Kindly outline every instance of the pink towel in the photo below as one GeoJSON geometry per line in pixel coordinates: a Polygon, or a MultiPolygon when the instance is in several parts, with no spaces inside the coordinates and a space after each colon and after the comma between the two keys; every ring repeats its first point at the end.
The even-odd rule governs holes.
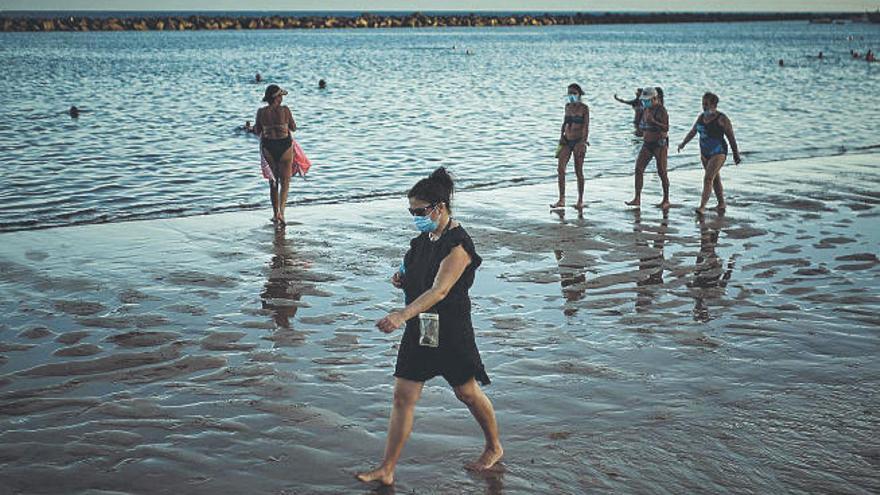
{"type": "MultiPolygon", "coordinates": [[[[293,175],[299,174],[299,175],[304,177],[312,165],[311,162],[306,155],[297,141],[293,140],[294,153],[293,168],[293,175]]],[[[262,175],[264,179],[271,181],[275,180],[274,175],[260,148],[261,163],[260,163],[262,175]]]]}
{"type": "Polygon", "coordinates": [[[274,175],[272,171],[261,150],[260,149],[261,163],[260,163],[262,175],[266,180],[273,181],[275,180],[274,175]]]}
{"type": "Polygon", "coordinates": [[[297,141],[293,139],[294,155],[293,163],[294,169],[293,173],[295,174],[299,173],[303,178],[312,165],[308,158],[297,141]]]}

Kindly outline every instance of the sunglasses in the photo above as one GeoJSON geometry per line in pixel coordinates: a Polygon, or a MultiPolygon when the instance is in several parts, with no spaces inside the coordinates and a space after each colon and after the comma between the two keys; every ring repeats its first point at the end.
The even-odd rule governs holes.
{"type": "Polygon", "coordinates": [[[426,216],[426,214],[436,208],[437,204],[431,204],[431,205],[424,207],[412,208],[408,208],[409,213],[413,216],[426,216]]]}

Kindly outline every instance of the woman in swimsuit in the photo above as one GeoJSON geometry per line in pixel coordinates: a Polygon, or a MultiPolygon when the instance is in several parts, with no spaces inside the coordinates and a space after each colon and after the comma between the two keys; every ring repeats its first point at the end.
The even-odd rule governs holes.
{"type": "Polygon", "coordinates": [[[408,193],[409,209],[420,235],[412,239],[400,270],[391,277],[391,283],[405,294],[406,307],[389,313],[375,324],[382,332],[389,333],[405,324],[405,330],[398,349],[392,407],[383,461],[378,468],[355,475],[363,482],[377,481],[385,485],[393,484],[395,468],[413,425],[415,407],[426,381],[441,375],[453,389],[457,398],[466,405],[482,429],[485,442],[484,450],[478,459],[467,466],[470,470],[483,471],[491,468],[504,456],[492,403],[479,386],[491,383],[477,349],[472,321],[469,291],[482,260],[476,251],[472,240],[461,224],[450,216],[454,181],[442,167],[417,183],[408,193]]]}
{"type": "Polygon", "coordinates": [[[579,85],[574,83],[568,86],[567,100],[558,151],[558,184],[559,198],[556,203],[550,204],[551,208],[563,208],[565,204],[565,177],[567,164],[573,153],[575,161],[575,170],[578,186],[578,200],[574,208],[583,209],[584,178],[583,171],[583,164],[588,143],[589,129],[589,107],[580,100],[584,93],[579,85]]]}
{"type": "Polygon", "coordinates": [[[629,100],[624,100],[618,97],[617,94],[614,94],[614,100],[632,107],[634,114],[633,123],[635,130],[635,134],[640,137],[643,135],[639,127],[639,123],[643,109],[639,98],[641,94],[642,88],[636,88],[635,99],[629,100]]]}
{"type": "Polygon", "coordinates": [[[635,197],[630,201],[626,202],[627,205],[639,207],[644,178],[644,172],[652,157],[656,160],[657,171],[662,183],[663,195],[663,201],[655,206],[665,209],[669,207],[669,182],[667,172],[667,164],[669,119],[668,114],[656,89],[652,87],[645,87],[642,91],[640,98],[644,110],[638,125],[643,133],[644,141],[635,163],[635,197]]]}
{"type": "Polygon", "coordinates": [[[273,222],[277,222],[281,225],[285,225],[285,210],[292,173],[293,150],[291,133],[297,129],[291,110],[285,105],[281,105],[282,98],[289,93],[275,84],[267,86],[263,100],[268,105],[259,109],[256,116],[253,132],[261,136],[261,151],[272,170],[275,180],[270,182],[270,197],[273,208],[273,222]]]}
{"type": "Polygon", "coordinates": [[[703,214],[710,195],[713,189],[718,202],[717,209],[722,211],[726,207],[720,175],[720,171],[725,162],[728,151],[728,144],[725,140],[725,136],[733,152],[734,163],[738,165],[741,161],[731,122],[725,114],[717,111],[718,96],[708,91],[702,98],[703,112],[699,115],[693,127],[678,146],[679,153],[698,132],[700,136],[701,161],[704,169],[704,176],[700,206],[695,210],[698,214],[703,214]]]}

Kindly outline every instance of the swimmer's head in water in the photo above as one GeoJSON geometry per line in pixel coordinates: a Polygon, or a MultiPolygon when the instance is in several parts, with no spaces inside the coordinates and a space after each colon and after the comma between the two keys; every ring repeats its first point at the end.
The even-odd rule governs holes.
{"type": "Polygon", "coordinates": [[[326,85],[326,81],[322,79],[320,79],[318,83],[319,90],[320,89],[325,89],[327,84],[326,85]]]}
{"type": "Polygon", "coordinates": [[[264,96],[263,101],[268,103],[272,103],[277,97],[287,95],[288,93],[287,91],[279,87],[278,85],[272,84],[267,87],[264,96]]]}
{"type": "Polygon", "coordinates": [[[72,117],[76,118],[78,117],[80,112],[79,109],[75,106],[71,106],[69,110],[69,115],[72,117]]]}

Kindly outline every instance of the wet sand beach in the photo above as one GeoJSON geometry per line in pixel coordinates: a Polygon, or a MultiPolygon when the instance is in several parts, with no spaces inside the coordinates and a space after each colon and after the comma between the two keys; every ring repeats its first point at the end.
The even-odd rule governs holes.
{"type": "MultiPolygon", "coordinates": [[[[461,466],[481,453],[480,430],[442,379],[430,381],[417,408],[414,432],[403,453],[394,488],[360,486],[352,474],[379,461],[384,444],[399,333],[381,334],[373,323],[403,300],[388,282],[413,234],[404,198],[289,208],[287,229],[274,230],[266,210],[0,234],[0,493],[191,493],[195,494],[480,493],[876,493],[880,488],[880,397],[878,263],[880,188],[877,153],[727,166],[723,170],[728,211],[695,216],[702,171],[691,168],[670,173],[673,207],[666,214],[650,206],[637,211],[623,206],[632,193],[632,177],[605,177],[587,181],[585,212],[550,213],[544,205],[555,199],[555,183],[462,192],[452,210],[474,239],[484,260],[472,292],[477,341],[493,385],[485,388],[495,406],[507,455],[496,471],[468,474],[461,466]]],[[[649,167],[642,203],[660,201],[659,182],[649,167]]]]}

